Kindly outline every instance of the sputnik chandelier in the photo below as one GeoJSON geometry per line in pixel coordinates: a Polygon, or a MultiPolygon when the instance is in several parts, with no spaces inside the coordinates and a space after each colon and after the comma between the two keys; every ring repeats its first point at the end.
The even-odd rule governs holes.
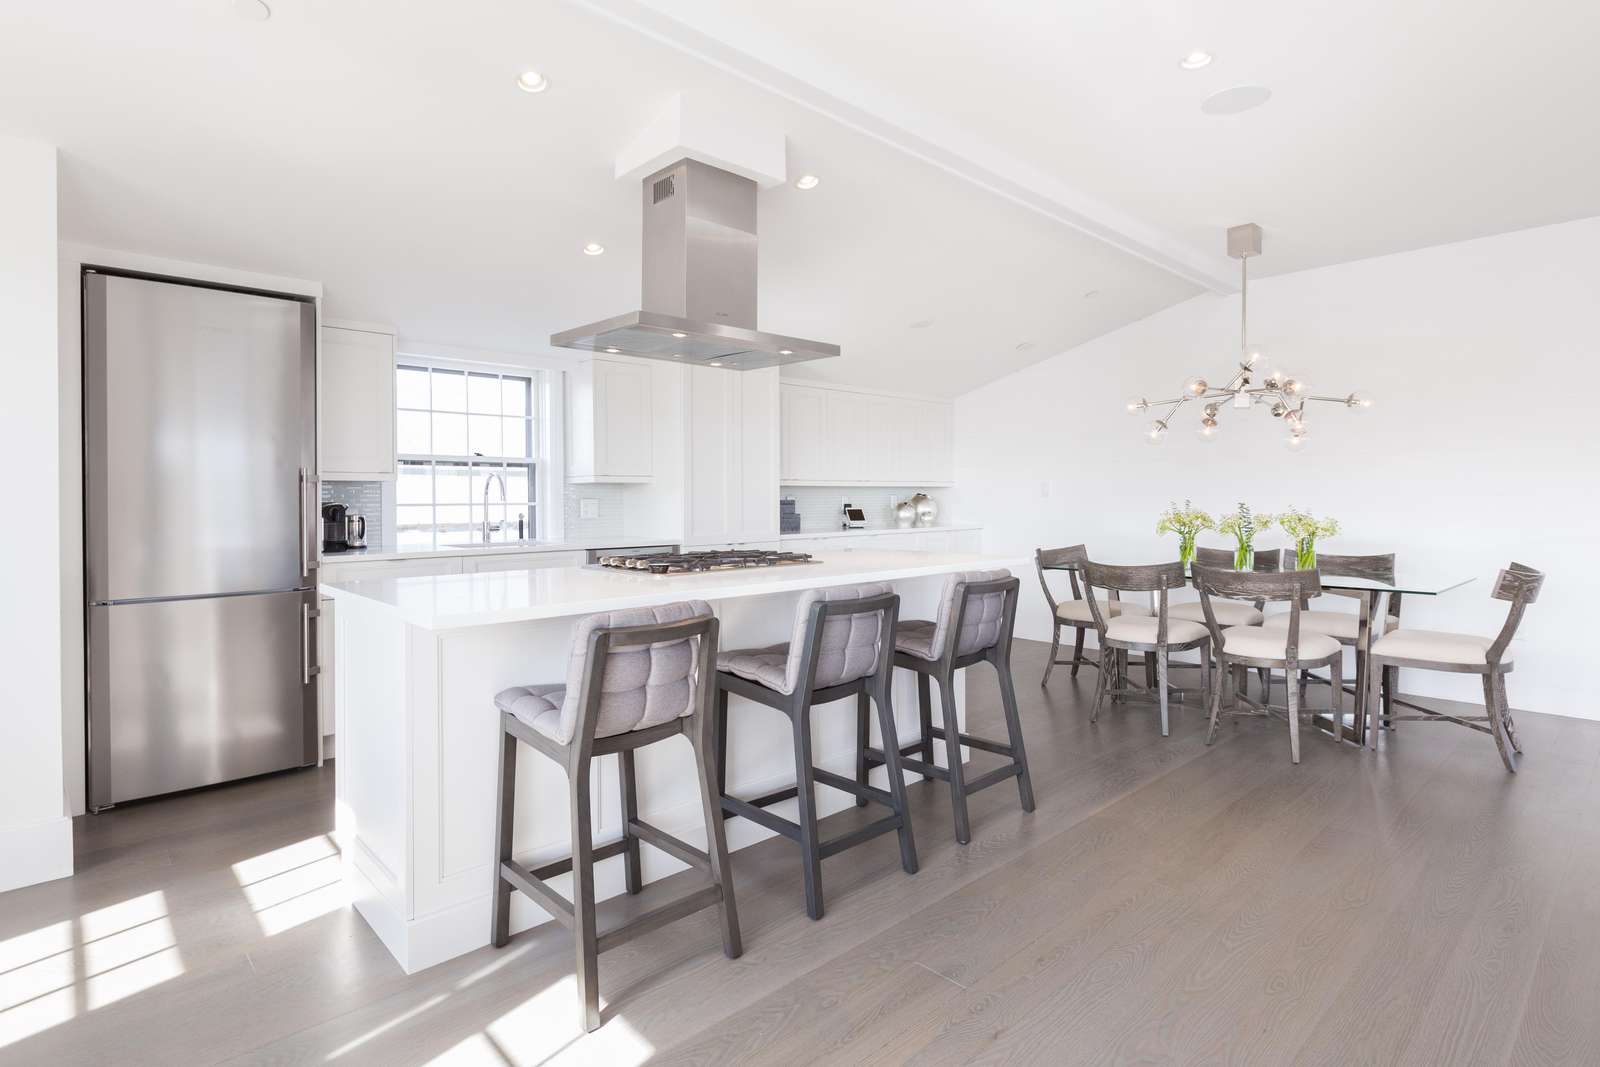
{"type": "Polygon", "coordinates": [[[1155,401],[1139,398],[1126,405],[1130,415],[1165,408],[1164,413],[1150,423],[1145,433],[1149,442],[1156,445],[1165,439],[1172,417],[1186,402],[1195,401],[1203,405],[1198,434],[1204,439],[1214,438],[1219,428],[1219,418],[1224,408],[1248,409],[1259,404],[1288,427],[1287,445],[1294,450],[1304,445],[1306,434],[1306,406],[1308,402],[1336,403],[1357,411],[1371,407],[1372,400],[1359,393],[1336,396],[1310,395],[1304,381],[1276,370],[1268,373],[1256,384],[1256,368],[1262,354],[1249,346],[1247,324],[1248,259],[1262,252],[1262,229],[1254,223],[1232,227],[1227,231],[1228,255],[1241,261],[1240,362],[1225,386],[1218,387],[1199,376],[1189,378],[1175,399],[1155,401]]]}

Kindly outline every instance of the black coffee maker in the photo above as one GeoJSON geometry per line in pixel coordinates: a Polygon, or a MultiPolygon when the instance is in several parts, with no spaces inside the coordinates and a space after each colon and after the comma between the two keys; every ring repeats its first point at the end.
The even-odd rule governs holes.
{"type": "Polygon", "coordinates": [[[322,548],[324,552],[346,551],[349,547],[348,528],[348,507],[340,503],[328,503],[322,505],[321,511],[322,525],[322,548]]]}

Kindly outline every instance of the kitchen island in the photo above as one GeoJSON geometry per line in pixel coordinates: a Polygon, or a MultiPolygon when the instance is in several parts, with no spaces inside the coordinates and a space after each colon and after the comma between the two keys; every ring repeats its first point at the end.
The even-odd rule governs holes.
{"type": "MultiPolygon", "coordinates": [[[[499,718],[493,696],[509,686],[564,682],[574,622],[590,613],[697,598],[708,601],[720,619],[723,648],[762,646],[789,640],[798,598],[807,588],[885,581],[901,595],[901,618],[932,618],[946,574],[1005,566],[1019,574],[1029,561],[961,553],[847,551],[811,563],[694,574],[657,575],[582,567],[373,579],[323,584],[322,593],[337,600],[335,643],[337,699],[337,834],[354,905],[408,973],[488,944],[499,718]]],[[[730,717],[727,775],[730,793],[749,796],[794,784],[792,737],[787,719],[767,709],[733,708],[730,717]]],[[[551,761],[532,755],[519,761],[514,851],[519,862],[532,864],[568,854],[570,829],[565,776],[551,761]]],[[[693,843],[705,841],[691,748],[685,743],[653,746],[636,757],[641,817],[693,843]]],[[[856,720],[851,700],[816,709],[813,749],[817,765],[853,776],[856,720]]],[[[596,844],[620,835],[620,796],[615,757],[603,757],[592,776],[596,844]]],[[[893,697],[902,742],[918,736],[914,679],[899,671],[893,697]]],[[[600,863],[595,880],[597,900],[623,891],[621,861],[600,863]]],[[[647,847],[643,856],[644,879],[651,882],[683,868],[676,860],[647,847]]],[[[729,847],[736,850],[771,835],[740,818],[728,824],[729,847]]],[[[517,893],[512,912],[513,931],[549,918],[517,893]]],[[[818,811],[825,816],[854,802],[847,794],[819,786],[818,811]]],[[[772,810],[792,819],[793,800],[772,810]]],[[[954,694],[964,722],[964,691],[954,694]]],[[[896,863],[890,839],[885,863],[896,863]]]]}

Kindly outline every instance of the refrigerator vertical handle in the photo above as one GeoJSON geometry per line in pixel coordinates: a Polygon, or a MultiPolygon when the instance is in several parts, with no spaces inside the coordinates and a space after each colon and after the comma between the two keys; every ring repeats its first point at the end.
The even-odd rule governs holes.
{"type": "Polygon", "coordinates": [[[298,487],[299,499],[298,507],[299,517],[299,526],[297,534],[300,551],[301,577],[310,577],[310,557],[307,515],[308,473],[303,466],[299,471],[299,483],[298,487]]]}
{"type": "Polygon", "coordinates": [[[302,684],[309,685],[313,677],[321,673],[320,665],[313,665],[312,656],[311,620],[321,616],[321,611],[312,608],[308,602],[302,602],[302,684]]]}

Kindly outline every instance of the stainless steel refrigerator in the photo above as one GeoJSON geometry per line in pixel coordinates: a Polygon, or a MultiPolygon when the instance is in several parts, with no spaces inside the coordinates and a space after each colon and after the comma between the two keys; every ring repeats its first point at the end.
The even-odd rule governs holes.
{"type": "Polygon", "coordinates": [[[316,603],[315,313],[309,300],[88,269],[83,274],[83,342],[89,808],[97,811],[120,802],[314,763],[318,740],[313,634],[316,603]]]}

